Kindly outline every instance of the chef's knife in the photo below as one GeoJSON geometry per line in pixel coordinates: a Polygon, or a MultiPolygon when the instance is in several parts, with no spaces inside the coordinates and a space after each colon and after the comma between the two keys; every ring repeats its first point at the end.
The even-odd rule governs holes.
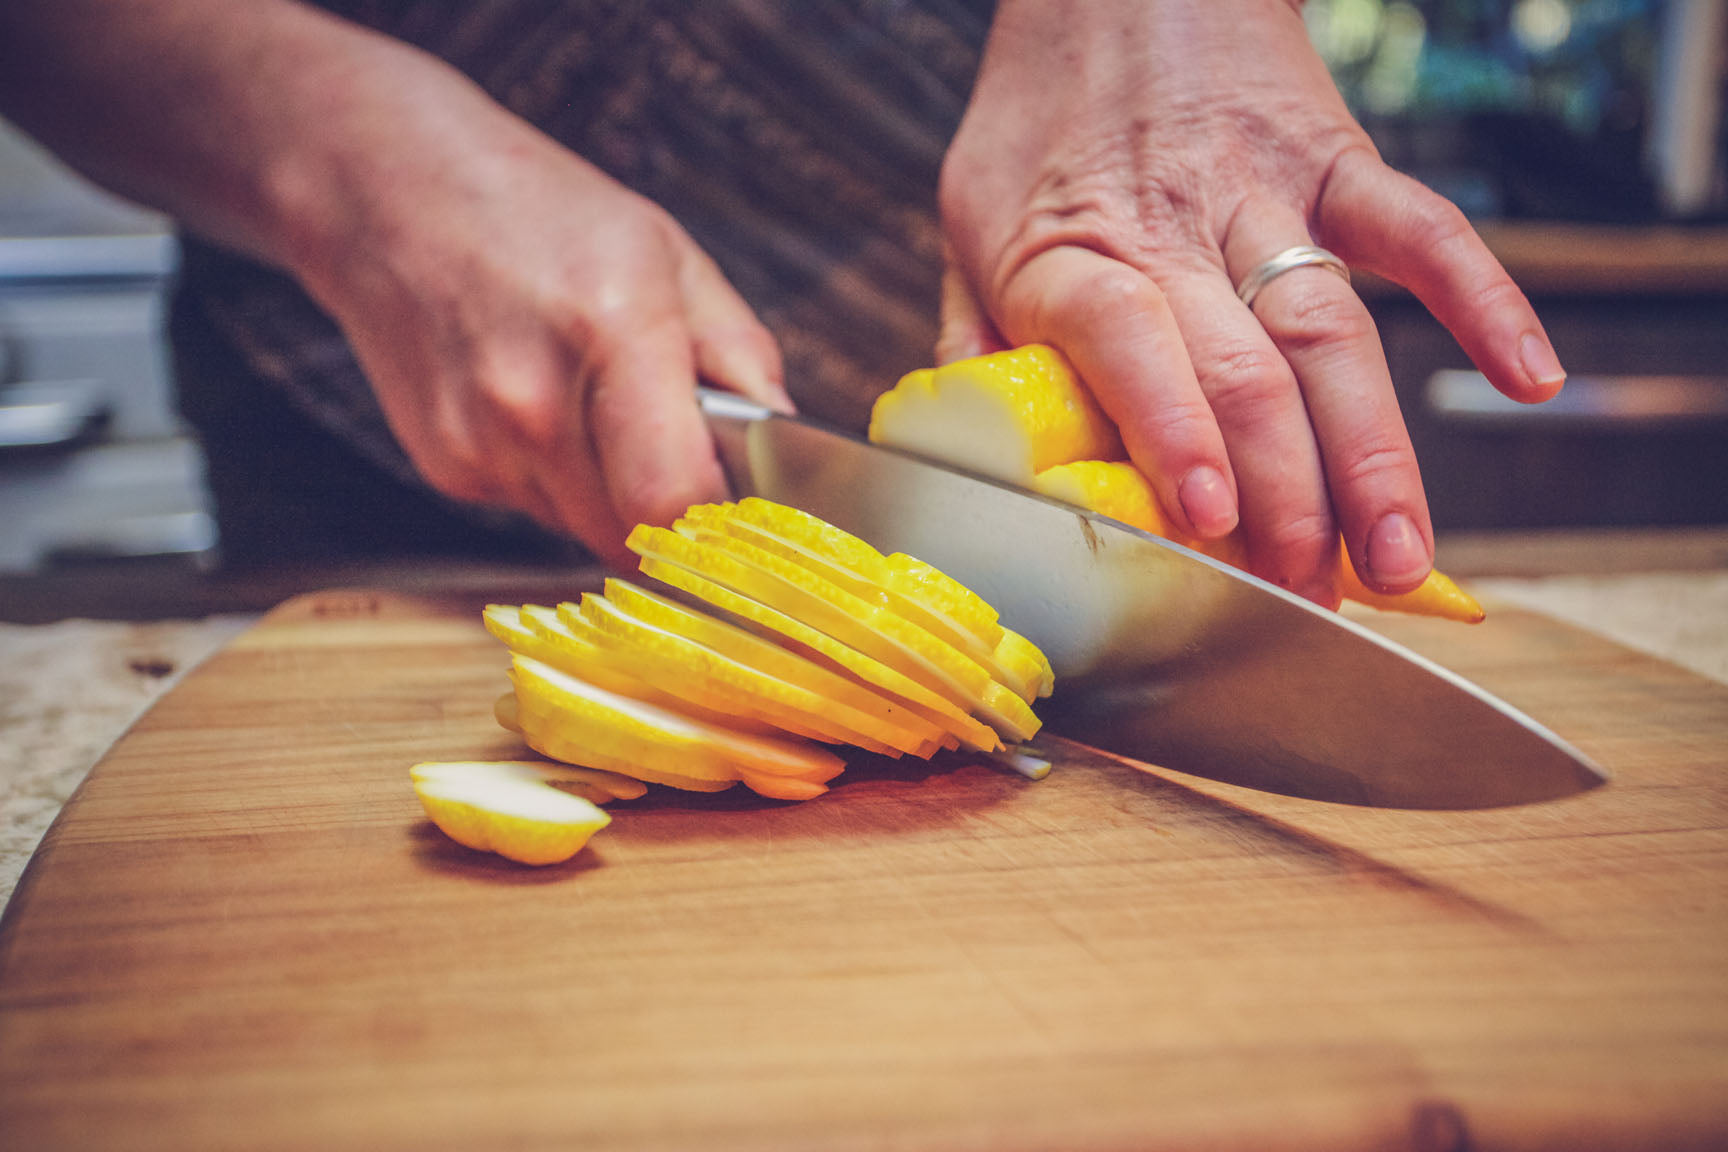
{"type": "Polygon", "coordinates": [[[1275,793],[1351,804],[1424,809],[1486,808],[1559,798],[1602,784],[1607,774],[1551,732],[1465,679],[1347,619],[1212,559],[1115,521],[801,420],[780,416],[736,396],[704,390],[701,403],[735,492],[799,507],[886,550],[917,556],[971,587],[1050,656],[1057,692],[1040,707],[1050,731],[1133,760],[1275,793]]]}

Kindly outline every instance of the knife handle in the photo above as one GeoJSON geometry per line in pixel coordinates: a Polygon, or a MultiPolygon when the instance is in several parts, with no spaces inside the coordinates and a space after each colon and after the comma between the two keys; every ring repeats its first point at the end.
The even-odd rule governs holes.
{"type": "Polygon", "coordinates": [[[770,409],[742,396],[699,385],[696,391],[700,407],[704,414],[712,419],[716,417],[743,422],[761,421],[775,414],[770,409]]]}

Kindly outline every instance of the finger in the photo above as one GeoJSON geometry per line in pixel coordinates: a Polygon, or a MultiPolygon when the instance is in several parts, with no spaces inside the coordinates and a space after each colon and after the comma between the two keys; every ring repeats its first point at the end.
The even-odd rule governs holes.
{"type": "Polygon", "coordinates": [[[1197,273],[1165,279],[1165,287],[1184,336],[1198,378],[1227,444],[1240,492],[1241,535],[1247,547],[1250,567],[1256,574],[1328,608],[1336,605],[1337,530],[1332,514],[1320,452],[1293,370],[1255,318],[1243,308],[1226,279],[1216,274],[1197,273]]]}
{"type": "Polygon", "coordinates": [[[1161,290],[1138,270],[1087,248],[1059,247],[1042,252],[1017,269],[1003,289],[1000,312],[1002,333],[1015,344],[1046,342],[1064,351],[1118,427],[1133,459],[1151,481],[1165,511],[1182,531],[1208,539],[1228,534],[1237,524],[1237,496],[1231,461],[1210,406],[1196,378],[1175,319],[1161,290]]]}
{"type": "Polygon", "coordinates": [[[936,363],[942,364],[1004,350],[1007,345],[988,318],[964,273],[953,261],[945,256],[940,301],[940,325],[935,351],[936,363]]]}
{"type": "MultiPolygon", "coordinates": [[[[1432,535],[1417,462],[1399,409],[1373,319],[1347,281],[1327,268],[1312,266],[1287,271],[1267,283],[1253,301],[1253,314],[1295,374],[1320,453],[1334,510],[1358,573],[1370,587],[1389,592],[1407,591],[1420,584],[1432,565],[1432,535]]],[[[1278,252],[1308,239],[1297,214],[1271,205],[1256,205],[1237,215],[1224,244],[1227,267],[1238,278],[1278,252]]]]}
{"type": "Polygon", "coordinates": [[[635,321],[627,332],[604,334],[588,352],[587,430],[612,507],[624,527],[640,523],[669,524],[693,504],[726,499],[726,483],[695,396],[695,364],[677,300],[666,300],[659,309],[643,306],[630,311],[635,321]]]}
{"type": "Polygon", "coordinates": [[[485,372],[456,351],[409,367],[405,373],[388,359],[377,357],[363,339],[354,342],[398,442],[426,483],[446,497],[465,503],[518,510],[552,528],[558,527],[556,514],[546,499],[529,484],[519,466],[519,456],[490,413],[476,415],[474,398],[485,372]],[[412,375],[414,387],[391,386],[405,375],[412,375]]]}
{"type": "Polygon", "coordinates": [[[571,389],[572,371],[557,345],[536,337],[499,335],[478,354],[474,379],[461,393],[465,398],[459,429],[451,428],[451,436],[464,435],[478,451],[492,492],[486,502],[522,510],[550,529],[575,536],[599,551],[619,533],[585,428],[579,393],[571,389]]]}
{"type": "Polygon", "coordinates": [[[431,487],[451,499],[474,504],[504,503],[506,490],[487,463],[489,454],[466,418],[466,406],[452,389],[435,387],[426,406],[399,407],[389,403],[383,404],[393,433],[418,473],[431,487]]]}
{"type": "Polygon", "coordinates": [[[622,545],[627,531],[617,512],[598,457],[596,441],[587,406],[583,366],[567,362],[562,373],[565,385],[555,439],[534,457],[533,485],[552,509],[550,524],[577,538],[602,559],[620,570],[630,570],[635,560],[622,545]]]}
{"type": "Polygon", "coordinates": [[[677,236],[679,286],[693,346],[696,372],[707,383],[746,397],[783,414],[793,414],[795,407],[785,388],[781,353],[776,340],[730,283],[713,260],[679,229],[677,236]]]}
{"type": "Polygon", "coordinates": [[[1447,328],[1486,377],[1507,396],[1529,404],[1552,398],[1564,383],[1565,372],[1530,303],[1457,208],[1416,181],[1385,166],[1369,154],[1351,152],[1338,161],[1316,213],[1316,229],[1325,244],[1351,264],[1372,271],[1411,290],[1447,328]]]}
{"type": "Polygon", "coordinates": [[[567,448],[559,452],[556,465],[541,469],[531,483],[550,511],[544,523],[579,540],[598,557],[620,571],[630,571],[635,565],[635,557],[623,546],[628,530],[625,521],[614,510],[610,491],[595,454],[592,438],[586,421],[571,421],[567,448]]]}

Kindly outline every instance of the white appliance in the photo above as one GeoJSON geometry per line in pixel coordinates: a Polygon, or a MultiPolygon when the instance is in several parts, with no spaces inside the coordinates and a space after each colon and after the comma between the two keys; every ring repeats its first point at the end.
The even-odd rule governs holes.
{"type": "Polygon", "coordinates": [[[163,313],[178,249],[163,220],[107,196],[66,170],[19,133],[0,123],[0,575],[50,571],[55,565],[174,555],[199,558],[214,548],[215,531],[202,481],[202,455],[177,418],[165,347],[163,313]]]}

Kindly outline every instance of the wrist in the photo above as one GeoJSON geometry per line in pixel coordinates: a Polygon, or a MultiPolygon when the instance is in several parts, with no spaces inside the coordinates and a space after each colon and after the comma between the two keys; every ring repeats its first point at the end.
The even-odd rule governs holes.
{"type": "Polygon", "coordinates": [[[321,304],[334,312],[354,288],[356,273],[388,264],[401,239],[415,234],[416,218],[440,211],[473,213],[471,200],[480,194],[464,188],[470,169],[483,168],[488,150],[511,147],[526,127],[454,68],[412,46],[366,32],[364,40],[345,44],[342,52],[322,55],[296,88],[295,129],[259,168],[257,187],[262,233],[268,237],[268,258],[294,275],[321,304]]]}
{"type": "Polygon", "coordinates": [[[261,256],[299,278],[316,296],[352,257],[356,246],[364,239],[378,186],[392,183],[400,166],[401,135],[415,111],[411,94],[422,86],[416,74],[444,66],[416,50],[358,28],[353,33],[305,53],[284,52],[280,65],[283,83],[274,92],[279,111],[268,116],[267,142],[253,158],[250,194],[255,215],[252,223],[261,256]]]}

